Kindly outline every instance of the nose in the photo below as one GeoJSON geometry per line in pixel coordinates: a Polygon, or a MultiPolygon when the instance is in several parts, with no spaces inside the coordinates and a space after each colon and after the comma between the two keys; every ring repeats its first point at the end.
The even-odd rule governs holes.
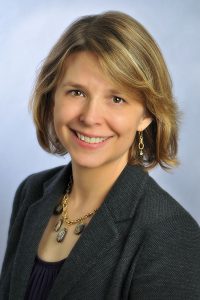
{"type": "Polygon", "coordinates": [[[100,99],[91,99],[87,101],[86,102],[82,108],[80,115],[80,121],[86,125],[88,126],[101,124],[102,123],[103,111],[102,107],[100,104],[100,99]]]}

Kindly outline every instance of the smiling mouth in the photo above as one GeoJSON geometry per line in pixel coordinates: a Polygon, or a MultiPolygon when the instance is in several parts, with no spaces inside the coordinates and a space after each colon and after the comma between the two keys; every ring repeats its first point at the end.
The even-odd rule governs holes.
{"type": "Polygon", "coordinates": [[[89,137],[79,133],[79,132],[72,130],[76,136],[77,136],[79,140],[83,141],[89,144],[96,144],[101,143],[110,138],[111,137],[89,137]]]}

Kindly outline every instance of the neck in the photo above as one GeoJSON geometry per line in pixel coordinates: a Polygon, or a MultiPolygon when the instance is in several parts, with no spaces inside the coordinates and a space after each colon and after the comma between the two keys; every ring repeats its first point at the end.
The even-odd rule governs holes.
{"type": "Polygon", "coordinates": [[[73,186],[70,196],[73,200],[73,208],[87,207],[91,209],[95,209],[99,207],[104,200],[108,192],[124,168],[127,162],[122,162],[120,161],[102,166],[99,168],[89,168],[81,167],[72,162],[73,186]]]}

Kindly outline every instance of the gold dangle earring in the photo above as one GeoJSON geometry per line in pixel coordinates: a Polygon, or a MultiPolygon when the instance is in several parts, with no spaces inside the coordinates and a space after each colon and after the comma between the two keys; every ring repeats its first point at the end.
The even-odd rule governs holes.
{"type": "Polygon", "coordinates": [[[143,156],[144,152],[143,154],[144,145],[143,136],[143,132],[141,131],[139,131],[139,142],[138,146],[139,150],[139,155],[142,156],[143,156]]]}

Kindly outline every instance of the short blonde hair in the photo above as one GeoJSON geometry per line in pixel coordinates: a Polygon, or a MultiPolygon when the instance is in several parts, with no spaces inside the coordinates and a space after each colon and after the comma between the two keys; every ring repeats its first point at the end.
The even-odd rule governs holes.
{"type": "Polygon", "coordinates": [[[162,55],[155,41],[143,26],[137,21],[130,16],[124,13],[113,11],[100,14],[81,17],[73,23],[63,34],[54,46],[45,60],[38,75],[35,87],[31,101],[31,107],[38,140],[43,149],[51,153],[63,155],[68,152],[59,141],[54,130],[53,119],[54,92],[64,73],[66,59],[73,53],[80,51],[90,51],[96,54],[103,69],[109,77],[119,85],[125,88],[138,90],[142,96],[145,106],[153,121],[143,132],[145,146],[143,150],[144,154],[141,158],[138,149],[139,138],[137,134],[134,141],[129,151],[129,164],[139,164],[148,169],[152,168],[158,164],[165,169],[169,168],[177,164],[177,140],[178,128],[177,124],[178,116],[178,110],[172,94],[172,84],[169,73],[162,55]]]}

